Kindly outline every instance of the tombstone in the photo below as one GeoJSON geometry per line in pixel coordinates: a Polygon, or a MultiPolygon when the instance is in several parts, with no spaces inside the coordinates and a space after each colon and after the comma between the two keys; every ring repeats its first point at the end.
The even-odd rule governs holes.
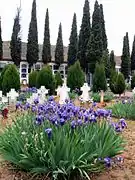
{"type": "Polygon", "coordinates": [[[7,104],[8,102],[8,98],[5,96],[2,97],[2,102],[3,104],[7,104]]]}
{"type": "Polygon", "coordinates": [[[89,94],[90,88],[87,83],[84,83],[83,87],[81,87],[82,94],[81,97],[83,102],[88,102],[90,99],[89,94]]]}
{"type": "Polygon", "coordinates": [[[39,100],[40,102],[38,103],[42,104],[47,100],[46,95],[48,94],[48,90],[44,87],[46,86],[41,86],[41,87],[38,92],[39,94],[39,100]]]}
{"type": "Polygon", "coordinates": [[[70,92],[70,88],[68,88],[66,84],[66,80],[65,78],[63,85],[60,90],[59,92],[60,96],[59,104],[65,104],[67,99],[68,101],[69,99],[69,94],[68,93],[70,92]]]}
{"type": "Polygon", "coordinates": [[[9,104],[15,104],[17,100],[17,97],[19,97],[19,94],[14,90],[16,89],[11,89],[9,93],[7,93],[7,97],[9,98],[9,104]]]}

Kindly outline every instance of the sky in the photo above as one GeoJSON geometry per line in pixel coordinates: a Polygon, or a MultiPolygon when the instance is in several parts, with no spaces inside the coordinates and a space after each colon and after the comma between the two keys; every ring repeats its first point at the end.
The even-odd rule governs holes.
{"type": "MultiPolygon", "coordinates": [[[[74,12],[77,14],[78,32],[79,33],[81,23],[82,19],[83,13],[84,0],[37,0],[37,11],[38,29],[39,43],[42,44],[43,42],[44,26],[46,9],[49,8],[50,26],[51,44],[55,46],[58,34],[58,27],[60,22],[62,23],[63,41],[66,47],[69,43],[69,38],[71,30],[72,21],[74,12]]],[[[106,24],[106,31],[108,39],[108,46],[109,50],[114,50],[116,55],[121,55],[122,51],[123,37],[127,31],[129,32],[130,50],[132,49],[132,45],[133,39],[135,32],[135,9],[134,11],[135,4],[135,0],[98,0],[98,2],[103,4],[105,20],[106,24]]],[[[16,13],[16,10],[20,3],[20,0],[0,0],[0,13],[2,24],[2,35],[3,41],[11,40],[11,36],[14,18],[16,13]]],[[[31,17],[32,0],[21,0],[21,5],[22,9],[21,14],[21,27],[22,41],[27,42],[29,24],[31,17]]],[[[91,17],[94,7],[95,0],[89,0],[90,4],[90,11],[91,17]]]]}

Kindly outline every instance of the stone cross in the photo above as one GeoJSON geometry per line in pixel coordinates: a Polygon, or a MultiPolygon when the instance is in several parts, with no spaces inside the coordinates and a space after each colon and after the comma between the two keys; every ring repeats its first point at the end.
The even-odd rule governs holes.
{"type": "Polygon", "coordinates": [[[68,93],[70,92],[70,88],[68,88],[65,81],[64,81],[63,85],[60,90],[59,92],[60,96],[59,104],[65,104],[66,100],[69,100],[69,94],[68,93]]]}
{"type": "Polygon", "coordinates": [[[41,87],[38,92],[39,92],[39,103],[42,104],[46,101],[46,95],[48,94],[48,90],[44,87],[46,86],[41,86],[41,87]]]}
{"type": "Polygon", "coordinates": [[[90,99],[89,94],[90,88],[87,83],[83,83],[85,84],[81,87],[82,94],[81,97],[83,101],[84,102],[88,102],[90,99]]]}
{"type": "Polygon", "coordinates": [[[9,103],[16,103],[17,97],[19,97],[19,94],[14,90],[16,89],[11,89],[9,93],[7,93],[7,97],[9,98],[9,103]]]}

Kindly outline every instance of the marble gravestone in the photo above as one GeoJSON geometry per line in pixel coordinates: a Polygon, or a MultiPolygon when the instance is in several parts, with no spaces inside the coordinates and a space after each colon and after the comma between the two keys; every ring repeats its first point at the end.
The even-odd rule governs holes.
{"type": "Polygon", "coordinates": [[[82,93],[81,98],[83,102],[88,102],[90,99],[89,94],[90,88],[87,83],[84,83],[84,84],[81,88],[82,93]]]}

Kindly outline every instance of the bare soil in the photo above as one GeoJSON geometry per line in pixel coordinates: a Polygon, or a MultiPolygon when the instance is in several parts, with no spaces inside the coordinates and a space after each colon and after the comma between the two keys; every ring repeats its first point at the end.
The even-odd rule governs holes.
{"type": "MultiPolygon", "coordinates": [[[[128,121],[128,128],[124,131],[123,135],[126,141],[127,141],[126,150],[123,154],[122,156],[124,157],[124,163],[120,166],[112,169],[108,169],[107,171],[102,174],[98,174],[98,175],[90,178],[93,180],[135,180],[135,121],[128,121]]],[[[46,177],[33,177],[27,173],[22,172],[13,170],[11,166],[7,164],[2,162],[0,165],[0,180],[50,180],[46,177]]],[[[13,116],[15,115],[13,114],[12,114],[7,121],[3,121],[3,125],[5,126],[5,124],[13,122],[11,120],[12,115],[13,116]]]]}

